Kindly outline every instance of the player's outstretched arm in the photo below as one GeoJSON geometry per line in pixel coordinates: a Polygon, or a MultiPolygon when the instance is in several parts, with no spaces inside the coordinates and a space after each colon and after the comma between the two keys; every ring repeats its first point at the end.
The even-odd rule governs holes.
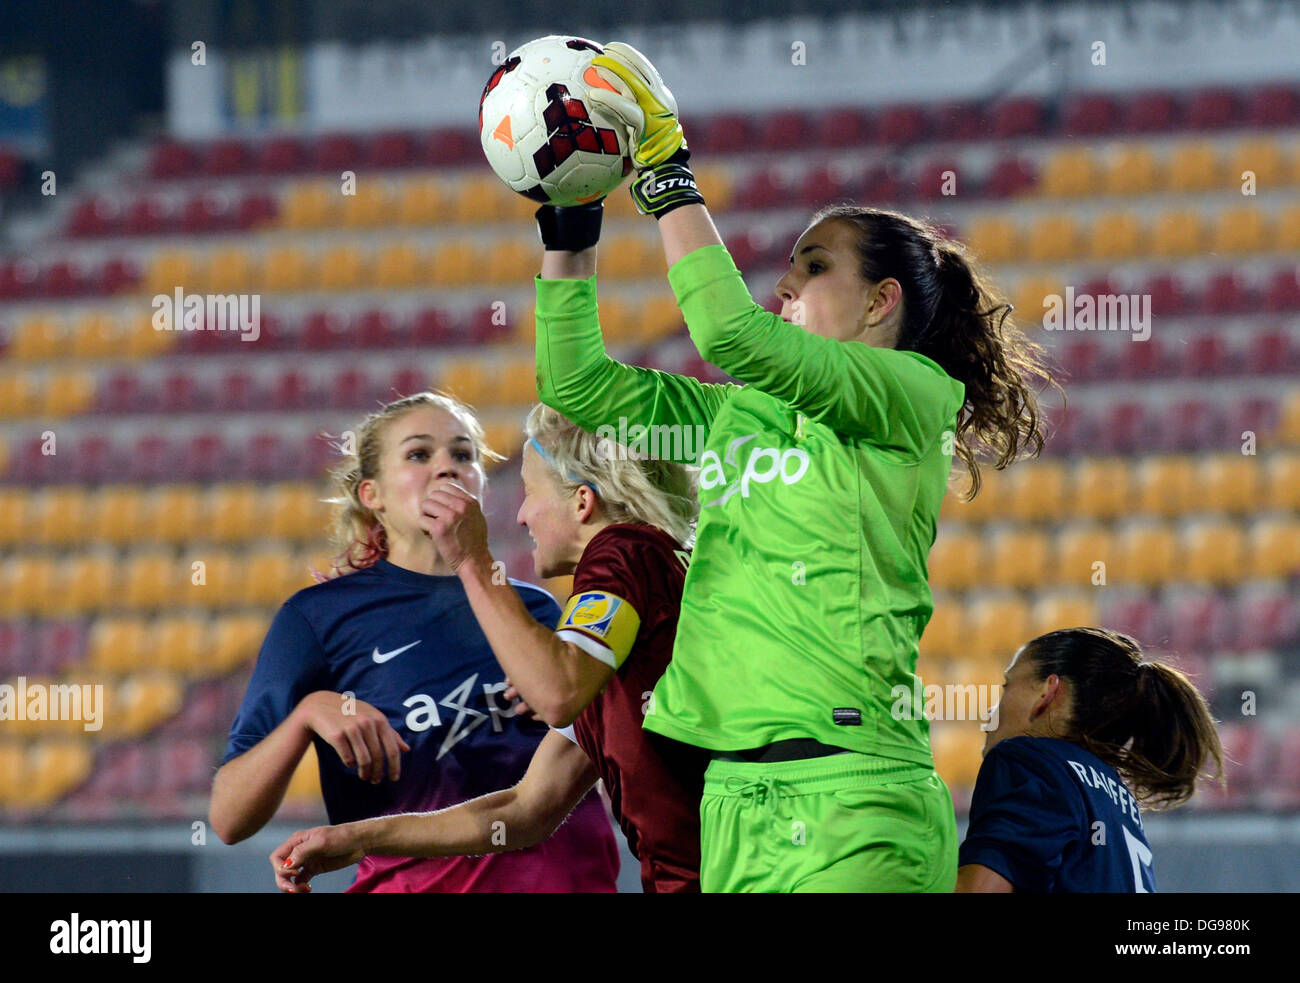
{"type": "Polygon", "coordinates": [[[311,877],[359,862],[364,856],[429,857],[475,855],[527,848],[544,841],[555,831],[597,781],[597,773],[581,747],[554,730],[539,745],[522,780],[515,786],[432,813],[396,815],[296,832],[269,855],[277,886],[286,893],[309,893],[311,877]]]}

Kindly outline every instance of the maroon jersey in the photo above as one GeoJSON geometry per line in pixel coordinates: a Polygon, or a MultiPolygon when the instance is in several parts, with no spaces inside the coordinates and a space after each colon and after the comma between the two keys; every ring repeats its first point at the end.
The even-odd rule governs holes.
{"type": "Polygon", "coordinates": [[[604,528],[589,541],[575,570],[572,594],[556,633],[616,668],[607,686],[573,723],[574,736],[599,773],[630,848],[642,865],[642,882],[646,893],[699,891],[700,839],[699,805],[709,753],[643,729],[642,722],[656,683],[670,662],[689,554],[668,534],[650,525],[619,523],[604,528]]]}

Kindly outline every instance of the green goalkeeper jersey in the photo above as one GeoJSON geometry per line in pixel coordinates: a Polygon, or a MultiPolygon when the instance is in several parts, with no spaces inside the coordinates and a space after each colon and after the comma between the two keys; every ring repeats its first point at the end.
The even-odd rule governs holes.
{"type": "Polygon", "coordinates": [[[755,305],[725,247],[714,245],[692,252],[673,266],[668,276],[700,355],[746,385],[720,385],[615,362],[606,355],[598,323],[595,280],[537,280],[537,367],[540,398],[589,431],[630,439],[651,427],[663,455],[699,465],[700,518],[671,661],[648,702],[645,728],[690,744],[723,751],[760,747],[784,739],[807,738],[861,752],[930,765],[929,730],[914,694],[918,641],[933,611],[926,565],[951,464],[953,437],[965,388],[925,355],[818,337],[755,305]],[[690,436],[708,433],[702,450],[690,436]]]}

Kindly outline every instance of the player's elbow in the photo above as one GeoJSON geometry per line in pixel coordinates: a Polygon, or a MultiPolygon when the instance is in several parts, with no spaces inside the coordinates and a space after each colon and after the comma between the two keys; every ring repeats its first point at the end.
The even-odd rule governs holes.
{"type": "Polygon", "coordinates": [[[534,704],[534,709],[549,726],[556,728],[562,728],[571,726],[586,706],[576,694],[555,692],[539,706],[534,704]]]}

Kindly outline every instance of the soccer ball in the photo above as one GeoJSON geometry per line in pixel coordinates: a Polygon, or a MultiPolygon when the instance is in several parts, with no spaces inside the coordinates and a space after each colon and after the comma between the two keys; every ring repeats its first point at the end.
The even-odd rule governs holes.
{"type": "Polygon", "coordinates": [[[494,71],[484,88],[479,107],[479,130],[482,147],[492,169],[510,188],[540,203],[565,206],[589,203],[612,192],[632,170],[626,126],[586,98],[591,87],[614,88],[590,63],[604,49],[587,39],[556,35],[541,38],[520,46],[494,71]]]}

